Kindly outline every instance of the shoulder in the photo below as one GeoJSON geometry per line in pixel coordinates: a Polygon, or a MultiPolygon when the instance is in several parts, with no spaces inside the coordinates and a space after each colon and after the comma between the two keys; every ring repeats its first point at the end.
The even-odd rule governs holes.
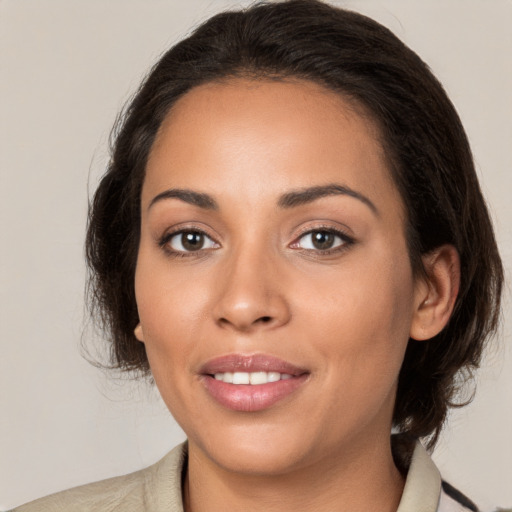
{"type": "Polygon", "coordinates": [[[77,487],[42,498],[16,508],[12,512],[92,512],[96,511],[107,512],[127,512],[139,510],[144,510],[174,512],[182,512],[181,487],[181,477],[184,461],[186,457],[186,443],[175,448],[159,461],[151,466],[127,475],[111,478],[77,487]]]}
{"type": "Polygon", "coordinates": [[[129,510],[133,509],[132,505],[140,502],[144,491],[144,482],[146,473],[150,468],[127,475],[111,478],[77,487],[41,498],[22,506],[15,508],[13,512],[43,512],[101,510],[112,512],[120,510],[124,507],[129,510]]]}

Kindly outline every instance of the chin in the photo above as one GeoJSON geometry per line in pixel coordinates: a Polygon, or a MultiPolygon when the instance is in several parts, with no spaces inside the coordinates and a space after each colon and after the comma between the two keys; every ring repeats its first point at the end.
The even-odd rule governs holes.
{"type": "Polygon", "coordinates": [[[268,425],[261,428],[245,428],[241,426],[237,428],[231,428],[226,431],[213,433],[206,441],[189,439],[193,443],[203,450],[208,458],[217,465],[227,471],[243,474],[262,475],[273,475],[284,474],[297,468],[306,459],[305,440],[299,431],[295,432],[281,432],[273,425],[268,425]]]}
{"type": "Polygon", "coordinates": [[[276,424],[256,425],[254,421],[251,425],[238,425],[223,429],[217,429],[208,436],[196,440],[189,436],[189,442],[197,446],[216,465],[226,471],[253,476],[270,476],[283,475],[306,466],[330,450],[323,450],[321,439],[314,439],[315,435],[308,436],[304,428],[300,428],[296,425],[280,426],[276,424]]]}
{"type": "Polygon", "coordinates": [[[218,448],[207,454],[214,463],[226,471],[241,474],[257,476],[271,476],[282,475],[290,472],[297,468],[300,464],[299,454],[295,450],[285,451],[272,451],[267,447],[262,448],[260,444],[252,447],[231,447],[230,450],[219,452],[218,448]]]}

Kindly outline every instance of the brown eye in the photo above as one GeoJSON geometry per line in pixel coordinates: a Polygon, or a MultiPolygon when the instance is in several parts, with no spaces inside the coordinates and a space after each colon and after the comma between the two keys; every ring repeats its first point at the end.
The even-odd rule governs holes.
{"type": "Polygon", "coordinates": [[[350,242],[349,238],[340,233],[334,231],[324,230],[314,230],[316,231],[311,231],[301,236],[297,244],[297,247],[308,250],[326,251],[340,247],[350,242]]]}
{"type": "Polygon", "coordinates": [[[176,233],[170,238],[169,243],[172,250],[178,252],[192,252],[207,249],[215,248],[217,245],[213,240],[203,233],[198,231],[182,231],[177,233],[176,233]]]}
{"type": "Polygon", "coordinates": [[[318,231],[320,232],[315,232],[311,234],[312,242],[313,246],[317,249],[322,250],[331,249],[334,243],[335,239],[334,234],[324,231],[318,231]]]}

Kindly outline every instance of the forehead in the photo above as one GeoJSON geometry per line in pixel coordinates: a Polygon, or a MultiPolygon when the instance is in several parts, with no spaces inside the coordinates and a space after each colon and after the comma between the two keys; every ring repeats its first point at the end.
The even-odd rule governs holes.
{"type": "Polygon", "coordinates": [[[385,153],[379,140],[379,132],[375,124],[360,105],[320,85],[305,80],[261,80],[232,79],[221,82],[209,83],[194,88],[177,101],[161,126],[149,156],[142,202],[150,200],[149,195],[171,187],[191,188],[222,196],[244,197],[246,201],[261,201],[262,196],[278,196],[291,188],[317,186],[335,182],[364,191],[378,201],[381,196],[401,202],[390,176],[385,153]]]}

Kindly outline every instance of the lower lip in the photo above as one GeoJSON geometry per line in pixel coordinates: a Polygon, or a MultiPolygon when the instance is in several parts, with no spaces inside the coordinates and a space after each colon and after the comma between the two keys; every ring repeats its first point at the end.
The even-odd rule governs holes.
{"type": "Polygon", "coordinates": [[[251,412],[260,411],[268,408],[295,392],[306,380],[308,375],[304,374],[299,376],[295,376],[289,379],[258,385],[236,385],[217,380],[213,377],[208,375],[203,375],[202,382],[211,396],[219,403],[229,409],[237,411],[251,412]]]}

